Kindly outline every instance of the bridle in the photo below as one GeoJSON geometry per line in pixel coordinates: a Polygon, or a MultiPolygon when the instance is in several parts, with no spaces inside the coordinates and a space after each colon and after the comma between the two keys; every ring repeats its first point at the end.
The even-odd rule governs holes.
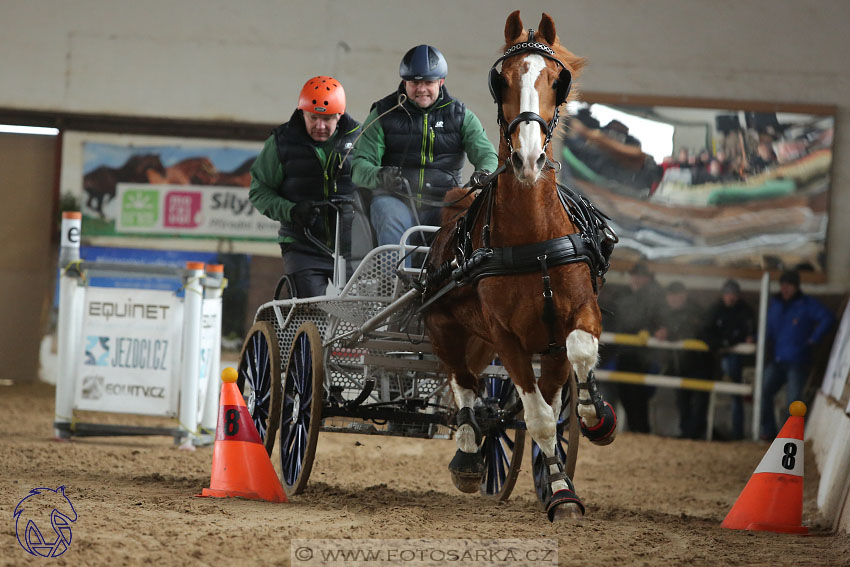
{"type": "Polygon", "coordinates": [[[528,40],[512,46],[491,66],[488,82],[491,95],[498,108],[497,118],[500,129],[511,153],[515,152],[510,137],[520,124],[534,122],[538,122],[546,133],[546,137],[543,146],[544,153],[550,141],[559,121],[559,108],[566,100],[570,89],[572,75],[568,68],[556,57],[555,52],[552,48],[542,43],[534,41],[534,29],[528,29],[528,40]],[[555,107],[553,118],[548,122],[540,115],[531,111],[522,112],[508,124],[504,115],[502,100],[502,89],[505,85],[505,81],[497,67],[507,59],[523,53],[533,53],[553,61],[559,65],[561,69],[558,79],[554,85],[555,93],[555,107]]]}

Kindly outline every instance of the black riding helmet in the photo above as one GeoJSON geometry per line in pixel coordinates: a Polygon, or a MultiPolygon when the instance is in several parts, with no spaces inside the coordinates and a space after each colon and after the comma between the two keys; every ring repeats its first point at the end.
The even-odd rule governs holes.
{"type": "Polygon", "coordinates": [[[404,56],[400,65],[400,75],[402,79],[406,81],[417,80],[435,80],[445,78],[448,70],[447,63],[441,52],[435,48],[426,44],[422,44],[410,49],[404,56]]]}

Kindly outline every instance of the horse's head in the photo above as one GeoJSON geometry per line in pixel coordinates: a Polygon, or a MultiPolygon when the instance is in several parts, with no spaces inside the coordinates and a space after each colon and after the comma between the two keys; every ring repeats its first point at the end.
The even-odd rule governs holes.
{"type": "Polygon", "coordinates": [[[499,105],[499,120],[502,137],[500,148],[500,159],[509,159],[518,180],[524,183],[535,183],[546,164],[548,146],[557,125],[559,107],[569,99],[571,82],[584,65],[584,59],[573,54],[561,46],[552,18],[544,12],[537,30],[525,30],[517,10],[507,17],[505,29],[505,52],[492,67],[490,74],[490,89],[495,102],[499,105]]]}

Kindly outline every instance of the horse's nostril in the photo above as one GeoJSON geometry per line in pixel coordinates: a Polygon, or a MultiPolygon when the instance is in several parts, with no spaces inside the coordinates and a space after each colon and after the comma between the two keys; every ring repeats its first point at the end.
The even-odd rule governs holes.
{"type": "Polygon", "coordinates": [[[546,162],[546,157],[545,153],[541,153],[537,160],[536,161],[536,165],[538,169],[542,169],[544,166],[546,162]]]}
{"type": "Polygon", "coordinates": [[[518,170],[522,169],[523,164],[523,159],[519,156],[518,152],[513,152],[511,155],[511,162],[514,168],[518,170]]]}

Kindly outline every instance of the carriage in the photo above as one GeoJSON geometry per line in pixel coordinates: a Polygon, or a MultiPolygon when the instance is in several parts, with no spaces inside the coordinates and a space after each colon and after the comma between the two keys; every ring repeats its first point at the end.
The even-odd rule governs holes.
{"type": "MultiPolygon", "coordinates": [[[[240,353],[237,382],[253,420],[270,456],[278,444],[282,483],[288,495],[300,494],[308,483],[321,431],[448,440],[456,429],[454,404],[445,369],[434,355],[417,309],[420,293],[410,282],[423,276],[420,268],[405,267],[403,259],[407,254],[427,252],[427,248],[412,243],[420,234],[437,231],[437,226],[416,226],[407,231],[398,245],[377,246],[366,253],[346,282],[342,280],[344,261],[339,252],[339,238],[332,252],[337,270],[325,296],[306,298],[291,297],[291,284],[285,276],[277,286],[273,299],[259,307],[240,353]]],[[[485,472],[479,488],[481,495],[501,501],[508,499],[517,480],[526,448],[526,432],[521,401],[505,369],[495,360],[482,372],[478,406],[473,409],[481,430],[485,472]]],[[[569,475],[573,475],[577,455],[579,426],[571,410],[576,394],[574,379],[570,388],[564,388],[561,418],[558,422],[558,448],[569,475]]],[[[534,484],[542,504],[548,499],[542,455],[532,440],[531,453],[534,484]]],[[[322,203],[336,208],[339,215],[339,202],[322,203]]]]}

